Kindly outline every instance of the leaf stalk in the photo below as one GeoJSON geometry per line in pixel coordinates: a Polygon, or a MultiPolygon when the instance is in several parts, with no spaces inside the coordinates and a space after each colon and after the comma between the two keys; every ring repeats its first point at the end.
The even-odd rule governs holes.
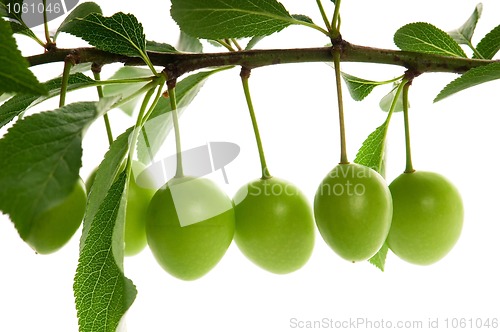
{"type": "Polygon", "coordinates": [[[335,8],[332,20],[331,27],[332,27],[331,38],[334,39],[338,38],[340,35],[340,12],[341,0],[336,0],[335,3],[335,8]]]}
{"type": "Polygon", "coordinates": [[[175,178],[180,178],[184,176],[183,172],[182,155],[180,132],[179,120],[177,108],[176,91],[175,87],[176,85],[176,79],[167,81],[168,91],[171,109],[172,114],[173,126],[174,130],[176,147],[177,161],[177,166],[176,171],[175,178]]]}
{"type": "Polygon", "coordinates": [[[331,32],[331,25],[329,21],[323,6],[321,0],[316,0],[317,6],[321,14],[321,16],[326,27],[329,32],[331,32]]]}
{"type": "MultiPolygon", "coordinates": [[[[106,112],[103,117],[105,125],[108,142],[111,147],[112,142],[114,141],[110,122],[108,114],[106,112]]],[[[95,80],[100,81],[101,79],[100,73],[102,67],[94,63],[91,68],[92,68],[93,75],[95,80]]],[[[104,96],[103,89],[101,85],[96,86],[96,87],[99,99],[102,99],[104,96]]]]}
{"type": "Polygon", "coordinates": [[[43,0],[43,11],[44,29],[45,36],[46,40],[48,46],[49,45],[53,44],[53,42],[50,35],[48,23],[47,10],[47,1],[45,0],[43,0]]]}

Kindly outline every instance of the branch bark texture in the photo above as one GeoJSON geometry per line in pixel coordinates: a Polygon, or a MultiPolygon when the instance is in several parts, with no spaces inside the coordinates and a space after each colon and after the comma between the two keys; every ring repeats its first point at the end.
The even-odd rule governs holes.
{"type": "MultiPolygon", "coordinates": [[[[278,64],[318,62],[333,62],[332,47],[322,47],[320,48],[273,49],[213,53],[170,53],[148,52],[151,61],[154,65],[163,67],[177,78],[188,72],[210,67],[216,67],[233,65],[238,66],[243,66],[249,69],[278,64]]],[[[343,41],[334,47],[340,51],[340,61],[345,62],[353,62],[383,64],[400,66],[417,73],[436,72],[463,73],[473,68],[500,61],[500,60],[483,60],[444,56],[431,54],[384,49],[356,45],[343,41]]],[[[86,47],[73,49],[57,49],[33,56],[27,57],[28,62],[33,66],[56,62],[62,62],[68,54],[72,54],[79,63],[91,62],[100,65],[120,62],[132,66],[145,65],[140,58],[129,57],[86,47]]]]}

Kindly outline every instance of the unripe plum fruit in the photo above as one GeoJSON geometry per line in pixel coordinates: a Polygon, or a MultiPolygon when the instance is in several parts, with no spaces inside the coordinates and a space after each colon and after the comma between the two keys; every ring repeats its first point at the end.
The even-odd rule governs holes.
{"type": "Polygon", "coordinates": [[[446,256],[456,243],[461,233],[464,215],[463,202],[457,189],[451,182],[441,175],[433,172],[416,171],[411,173],[403,173],[392,182],[389,186],[393,198],[394,210],[392,224],[387,241],[391,250],[402,259],[415,264],[424,265],[433,264],[446,256]]]}
{"type": "Polygon", "coordinates": [[[283,180],[273,177],[266,179],[259,179],[249,183],[241,188],[234,197],[236,222],[235,241],[239,248],[245,256],[257,265],[264,269],[274,273],[281,274],[289,273],[299,269],[307,262],[311,255],[314,245],[314,221],[311,208],[305,196],[293,185],[283,180]]]}
{"type": "Polygon", "coordinates": [[[149,246],[160,266],[170,274],[182,280],[195,280],[206,274],[221,260],[233,239],[234,233],[234,212],[231,200],[217,185],[208,179],[204,178],[180,177],[182,178],[174,178],[156,192],[149,205],[146,222],[146,232],[149,246]]]}
{"type": "Polygon", "coordinates": [[[330,171],[321,183],[316,192],[314,203],[314,213],[317,226],[325,242],[340,256],[347,260],[354,262],[367,260],[377,253],[384,243],[390,228],[393,206],[390,192],[382,176],[372,169],[358,164],[350,163],[348,164],[340,164],[330,171]]]}
{"type": "Polygon", "coordinates": [[[25,240],[38,254],[49,254],[58,250],[68,242],[78,229],[82,223],[85,212],[87,200],[87,196],[84,181],[79,177],[72,191],[69,195],[56,205],[44,211],[34,218],[30,232],[25,240]]]}

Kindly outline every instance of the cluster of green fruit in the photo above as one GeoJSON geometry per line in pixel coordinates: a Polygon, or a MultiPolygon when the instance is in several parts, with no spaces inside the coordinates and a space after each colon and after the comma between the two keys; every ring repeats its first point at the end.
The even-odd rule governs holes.
{"type": "MultiPolygon", "coordinates": [[[[242,187],[232,200],[211,181],[204,178],[181,177],[173,179],[157,191],[138,185],[132,172],[128,190],[124,244],[125,254],[130,256],[138,253],[148,244],[160,265],[173,276],[185,280],[194,280],[206,274],[221,260],[233,239],[245,256],[259,266],[271,272],[281,274],[292,272],[302,267],[311,255],[314,244],[315,222],[325,242],[341,257],[352,262],[368,259],[376,254],[386,240],[392,251],[401,258],[412,263],[425,265],[434,263],[444,257],[456,242],[461,232],[463,217],[462,201],[456,188],[445,178],[435,173],[425,172],[403,173],[387,187],[383,178],[371,168],[351,163],[338,165],[327,175],[318,188],[314,201],[314,216],[305,196],[292,184],[274,177],[258,179],[242,187]]],[[[38,253],[50,253],[64,245],[78,229],[84,214],[86,202],[86,189],[81,178],[71,194],[62,202],[39,216],[27,241],[38,253]]],[[[87,180],[87,190],[91,188],[95,172],[87,180]]]]}
{"type": "Polygon", "coordinates": [[[314,223],[312,213],[303,194],[286,182],[275,178],[255,180],[240,189],[232,200],[213,182],[205,178],[179,177],[171,180],[156,192],[151,201],[145,219],[145,227],[149,246],[160,265],[171,275],[184,280],[194,280],[206,274],[222,259],[233,239],[244,254],[252,261],[263,268],[275,273],[288,273],[296,270],[305,264],[311,255],[314,244],[314,223]],[[281,195],[272,195],[267,188],[273,187],[273,192],[281,195]]]}
{"type": "MultiPolygon", "coordinates": [[[[340,80],[339,53],[334,53],[334,59],[339,106],[341,156],[339,164],[330,171],[320,184],[316,192],[312,209],[303,193],[292,184],[269,174],[252,102],[249,85],[250,70],[243,67],[240,74],[260,157],[262,177],[243,186],[231,200],[217,185],[208,179],[183,176],[182,159],[175,89],[168,86],[176,141],[177,159],[177,174],[158,190],[146,183],[137,184],[137,178],[144,173],[144,165],[133,161],[127,196],[124,233],[124,255],[135,255],[148,245],[160,265],[171,275],[184,280],[194,280],[206,274],[222,259],[233,240],[245,256],[261,268],[277,274],[291,273],[302,267],[312,255],[315,239],[315,224],[326,243],[341,257],[352,262],[367,260],[376,255],[385,243],[400,259],[425,266],[441,259],[452,249],[461,233],[464,214],[462,200],[457,190],[447,179],[436,173],[414,171],[411,161],[408,112],[408,90],[412,80],[405,78],[400,84],[390,112],[394,109],[399,94],[403,91],[407,161],[406,170],[388,186],[381,175],[367,166],[348,162],[345,139],[345,130],[340,80]]],[[[81,224],[86,204],[85,189],[80,181],[75,190],[65,201],[41,216],[28,241],[40,253],[52,251],[66,242],[81,224]],[[71,220],[61,224],[69,215],[71,220]]],[[[92,175],[86,185],[90,192],[93,180],[92,175]]]]}
{"type": "Polygon", "coordinates": [[[385,181],[378,173],[368,167],[357,164],[339,164],[325,178],[319,187],[315,197],[314,208],[317,226],[326,243],[342,257],[353,262],[366,260],[374,256],[386,241],[390,249],[403,260],[420,265],[429,265],[442,259],[452,248],[457,241],[461,232],[463,220],[463,204],[458,190],[444,177],[436,173],[419,171],[405,172],[386,186],[385,181]]]}

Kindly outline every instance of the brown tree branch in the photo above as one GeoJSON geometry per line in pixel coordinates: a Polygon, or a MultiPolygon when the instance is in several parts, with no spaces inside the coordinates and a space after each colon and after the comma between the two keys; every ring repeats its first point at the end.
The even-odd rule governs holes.
{"type": "MultiPolygon", "coordinates": [[[[332,62],[332,47],[326,47],[316,48],[254,50],[233,52],[211,53],[170,53],[148,52],[151,61],[154,65],[166,68],[168,72],[178,77],[191,71],[211,67],[216,67],[232,65],[243,66],[250,69],[271,65],[293,63],[332,62]]],[[[394,65],[403,67],[417,73],[436,72],[463,73],[473,68],[500,61],[500,60],[485,60],[443,56],[439,55],[374,48],[351,44],[342,40],[337,46],[340,51],[342,62],[357,62],[394,65]]],[[[92,48],[78,48],[76,49],[57,49],[41,54],[27,57],[28,62],[33,66],[55,62],[62,62],[68,54],[72,54],[79,63],[91,62],[101,65],[119,62],[129,65],[144,65],[143,61],[139,58],[130,57],[111,53],[92,48]]]]}

